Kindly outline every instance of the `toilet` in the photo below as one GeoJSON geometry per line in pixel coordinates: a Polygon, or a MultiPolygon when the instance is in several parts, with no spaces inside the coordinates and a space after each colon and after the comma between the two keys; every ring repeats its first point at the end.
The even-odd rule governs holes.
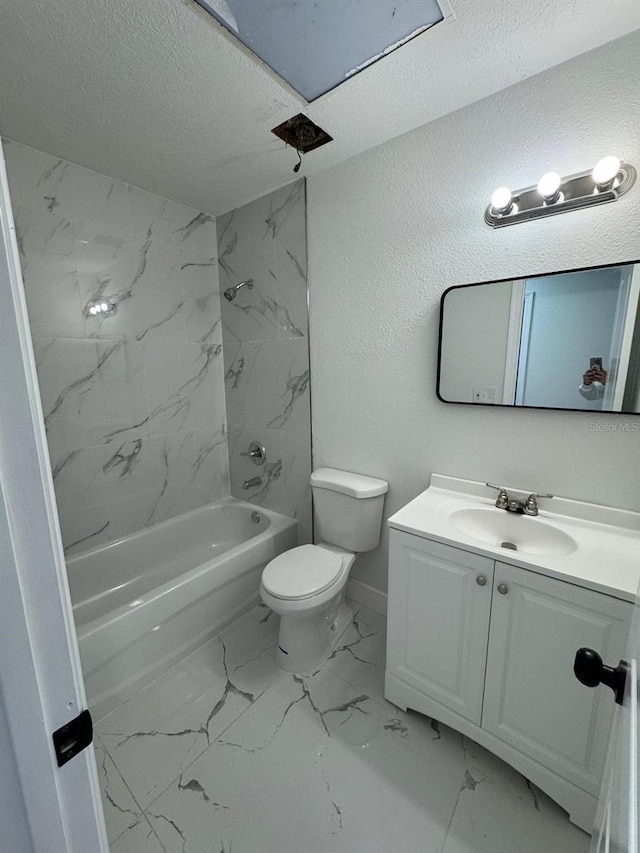
{"type": "Polygon", "coordinates": [[[345,586],[357,553],[371,550],[379,545],[384,497],[389,485],[384,480],[330,468],[321,468],[311,474],[317,537],[321,540],[318,544],[299,546],[281,554],[267,564],[262,574],[260,595],[264,603],[281,617],[278,644],[278,661],[282,669],[295,673],[309,672],[324,662],[341,641],[352,622],[353,614],[345,599],[345,586]]]}

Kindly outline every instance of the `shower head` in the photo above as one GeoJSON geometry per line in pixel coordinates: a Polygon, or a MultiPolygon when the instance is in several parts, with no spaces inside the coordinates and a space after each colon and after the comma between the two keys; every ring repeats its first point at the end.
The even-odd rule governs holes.
{"type": "Polygon", "coordinates": [[[227,289],[223,293],[224,297],[230,302],[234,300],[239,289],[245,286],[249,289],[252,289],[254,285],[253,279],[249,279],[242,281],[236,285],[227,289]]]}

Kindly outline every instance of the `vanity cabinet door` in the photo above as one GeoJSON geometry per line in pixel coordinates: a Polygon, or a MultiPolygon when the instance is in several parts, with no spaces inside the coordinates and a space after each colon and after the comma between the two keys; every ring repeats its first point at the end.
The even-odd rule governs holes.
{"type": "Polygon", "coordinates": [[[387,667],[389,673],[476,724],[480,724],[490,616],[493,563],[491,559],[394,530],[390,534],[387,667]]]}
{"type": "Polygon", "coordinates": [[[613,694],[607,688],[589,689],[579,683],[572,672],[575,654],[580,647],[589,647],[598,651],[605,662],[615,665],[624,654],[632,607],[629,603],[561,581],[496,562],[482,727],[510,745],[589,793],[597,796],[615,707],[613,694]]]}

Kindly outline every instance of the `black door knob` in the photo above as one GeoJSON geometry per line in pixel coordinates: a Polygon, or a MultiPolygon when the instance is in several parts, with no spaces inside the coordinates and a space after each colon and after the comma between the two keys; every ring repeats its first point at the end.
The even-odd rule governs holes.
{"type": "Polygon", "coordinates": [[[601,657],[595,650],[587,648],[580,648],[576,654],[574,664],[574,674],[581,683],[589,687],[596,687],[601,683],[611,688],[615,694],[615,700],[617,704],[622,704],[628,667],[627,663],[621,660],[616,668],[609,667],[604,664],[601,657]]]}

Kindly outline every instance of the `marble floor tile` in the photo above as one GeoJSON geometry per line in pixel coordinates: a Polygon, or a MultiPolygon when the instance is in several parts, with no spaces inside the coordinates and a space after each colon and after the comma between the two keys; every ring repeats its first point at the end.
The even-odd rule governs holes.
{"type": "Polygon", "coordinates": [[[436,740],[424,720],[404,714],[388,703],[375,701],[335,674],[323,671],[307,679],[283,674],[265,694],[148,809],[147,815],[168,853],[199,853],[208,847],[245,852],[261,850],[283,853],[346,851],[365,853],[376,848],[391,853],[414,853],[418,850],[440,852],[458,793],[465,780],[464,754],[458,743],[452,751],[443,739],[436,740]],[[251,819],[247,820],[247,806],[250,802],[251,819]]]}
{"type": "Polygon", "coordinates": [[[279,675],[275,653],[278,631],[277,618],[265,607],[258,606],[242,616],[220,634],[145,688],[96,724],[100,739],[126,780],[138,802],[145,807],[188,767],[279,675]]]}
{"type": "Polygon", "coordinates": [[[543,793],[531,786],[530,796],[510,792],[487,781],[473,779],[470,773],[468,784],[460,793],[448,830],[442,853],[539,853],[543,851],[561,851],[565,853],[587,853],[589,838],[585,833],[569,823],[565,813],[543,793]]]}
{"type": "Polygon", "coordinates": [[[164,849],[146,818],[142,817],[133,827],[125,832],[115,843],[110,845],[111,853],[165,853],[164,849]]]}
{"type": "Polygon", "coordinates": [[[96,740],[94,744],[94,748],[99,775],[108,839],[111,845],[126,831],[141,820],[141,811],[116,768],[100,742],[96,740]]]}
{"type": "Polygon", "coordinates": [[[236,687],[225,672],[225,648],[217,639],[202,648],[194,655],[149,685],[98,723],[97,728],[100,739],[121,772],[139,804],[145,808],[234,721],[253,701],[253,695],[236,687]]]}
{"type": "Polygon", "coordinates": [[[230,678],[238,689],[250,693],[257,698],[274,682],[281,672],[277,662],[277,643],[279,628],[279,619],[275,613],[261,603],[233,623],[220,633],[220,637],[227,649],[227,666],[230,678]]]}
{"type": "Polygon", "coordinates": [[[372,698],[384,699],[384,677],[386,653],[386,617],[372,611],[361,605],[351,603],[354,615],[353,624],[344,639],[333,653],[324,668],[339,675],[346,680],[361,688],[372,698]]]}
{"type": "Polygon", "coordinates": [[[342,645],[321,669],[304,677],[281,672],[275,660],[278,618],[261,604],[228,626],[221,634],[98,723],[101,777],[107,788],[106,805],[112,853],[256,853],[538,853],[542,850],[587,853],[589,840],[554,803],[493,754],[453,730],[419,714],[401,711],[383,699],[385,617],[354,604],[354,622],[342,645]]]}

